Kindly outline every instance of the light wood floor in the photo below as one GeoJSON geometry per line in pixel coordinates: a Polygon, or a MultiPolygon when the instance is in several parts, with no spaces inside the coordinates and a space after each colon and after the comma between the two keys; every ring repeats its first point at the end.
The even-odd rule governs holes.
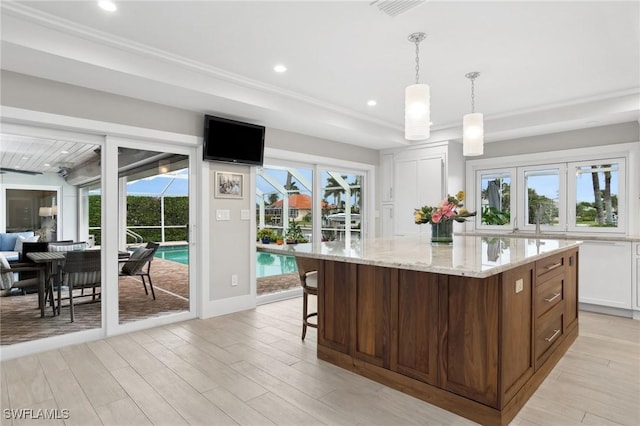
{"type": "MultiPolygon", "coordinates": [[[[205,320],[194,320],[6,361],[1,364],[1,424],[132,425],[224,425],[228,424],[283,425],[455,425],[472,424],[468,420],[316,359],[316,331],[311,328],[304,343],[300,339],[301,299],[294,299],[258,307],[254,310],[205,320]],[[28,421],[12,420],[9,409],[32,409],[32,416],[39,415],[38,409],[59,410],[55,414],[69,419],[54,421],[34,420],[28,421]]],[[[640,322],[590,313],[580,313],[580,336],[544,383],[512,422],[516,425],[640,425],[640,322]]]]}

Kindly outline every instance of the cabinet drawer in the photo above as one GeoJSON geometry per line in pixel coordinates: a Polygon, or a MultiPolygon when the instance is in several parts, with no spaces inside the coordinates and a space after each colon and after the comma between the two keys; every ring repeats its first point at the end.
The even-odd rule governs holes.
{"type": "Polygon", "coordinates": [[[545,361],[552,352],[556,345],[562,340],[563,332],[563,323],[564,317],[561,303],[545,314],[537,321],[536,328],[535,344],[536,364],[536,368],[545,361]]]}
{"type": "Polygon", "coordinates": [[[539,317],[564,300],[564,274],[561,274],[554,277],[537,286],[535,290],[535,311],[536,317],[539,317]]]}
{"type": "Polygon", "coordinates": [[[543,281],[548,277],[554,276],[563,272],[566,260],[564,254],[563,253],[554,255],[540,260],[536,262],[536,278],[537,276],[536,284],[539,284],[543,281]]]}

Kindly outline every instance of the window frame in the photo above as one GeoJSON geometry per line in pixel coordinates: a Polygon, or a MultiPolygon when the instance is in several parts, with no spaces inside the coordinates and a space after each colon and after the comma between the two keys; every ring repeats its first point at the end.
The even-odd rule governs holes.
{"type": "MultiPolygon", "coordinates": [[[[628,167],[640,158],[640,142],[629,142],[598,146],[553,151],[553,156],[556,163],[566,163],[568,168],[572,163],[588,163],[611,162],[617,159],[624,160],[624,176],[620,177],[621,188],[619,194],[619,227],[615,228],[576,227],[571,225],[573,218],[570,206],[576,202],[573,193],[566,192],[566,226],[562,233],[619,237],[631,233],[637,232],[640,228],[640,218],[636,215],[640,207],[640,187],[630,186],[631,181],[640,183],[640,171],[628,167]]],[[[466,185],[469,203],[473,200],[474,205],[469,205],[469,210],[478,210],[480,205],[477,193],[480,187],[478,176],[478,171],[497,170],[504,170],[520,167],[533,167],[548,164],[549,152],[537,152],[533,153],[467,160],[465,165],[466,175],[466,185]]],[[[476,220],[467,222],[465,230],[469,232],[476,231],[487,234],[498,231],[502,233],[520,230],[517,226],[510,230],[500,227],[494,229],[480,225],[477,217],[476,220]]],[[[567,192],[570,184],[573,179],[567,178],[567,192]]],[[[515,211],[515,215],[522,216],[522,211],[515,211]]],[[[519,194],[511,195],[517,198],[519,194]]],[[[560,234],[559,230],[555,232],[560,234]]]]}
{"type": "Polygon", "coordinates": [[[568,209],[567,216],[567,230],[571,232],[592,233],[622,234],[626,233],[628,220],[627,201],[629,196],[626,185],[627,176],[626,171],[626,165],[627,159],[624,157],[613,157],[594,160],[575,161],[567,163],[568,176],[570,173],[572,178],[568,179],[567,188],[567,205],[573,207],[568,209]],[[577,189],[576,180],[572,174],[576,167],[588,165],[590,166],[595,165],[609,164],[610,163],[619,163],[618,178],[618,226],[614,228],[612,227],[580,227],[576,225],[576,215],[574,206],[577,204],[577,189]],[[620,212],[625,212],[621,216],[620,212]]]}
{"type": "Polygon", "coordinates": [[[475,208],[466,207],[471,211],[476,211],[476,219],[475,221],[476,229],[489,230],[499,230],[503,231],[507,230],[512,231],[514,228],[517,217],[514,213],[516,212],[516,201],[513,193],[517,181],[516,168],[494,168],[480,169],[476,170],[476,175],[474,189],[474,198],[469,198],[474,200],[475,208]],[[480,185],[482,181],[482,174],[510,174],[511,180],[510,187],[511,193],[509,205],[510,211],[510,221],[508,224],[500,225],[488,225],[482,224],[482,190],[480,185]]]}
{"type": "Polygon", "coordinates": [[[517,197],[516,204],[516,213],[518,213],[518,221],[517,225],[518,229],[525,230],[535,231],[536,225],[528,223],[528,192],[526,186],[525,174],[530,171],[548,170],[557,168],[559,179],[558,204],[558,211],[559,225],[553,225],[541,224],[540,227],[541,232],[546,232],[550,233],[559,232],[565,232],[567,229],[567,200],[568,196],[567,179],[567,172],[568,168],[567,163],[559,163],[543,164],[517,167],[518,180],[516,193],[517,197]],[[563,196],[563,188],[565,192],[563,196]]]}

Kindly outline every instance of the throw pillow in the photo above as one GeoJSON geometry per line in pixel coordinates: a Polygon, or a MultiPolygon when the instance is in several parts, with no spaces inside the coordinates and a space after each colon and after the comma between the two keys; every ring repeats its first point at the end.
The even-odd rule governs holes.
{"type": "Polygon", "coordinates": [[[38,242],[39,238],[39,234],[31,237],[25,237],[21,235],[19,235],[16,240],[14,251],[21,253],[23,248],[23,242],[38,242]]]}
{"type": "MultiPolygon", "coordinates": [[[[13,272],[4,272],[0,274],[0,290],[4,290],[9,289],[13,286],[14,280],[14,276],[13,272]]],[[[4,255],[0,253],[0,268],[10,270],[10,266],[4,255]]]]}
{"type": "Polygon", "coordinates": [[[140,247],[134,250],[129,259],[122,267],[122,272],[129,275],[137,273],[144,265],[147,261],[146,262],[146,258],[153,250],[140,247]]]}

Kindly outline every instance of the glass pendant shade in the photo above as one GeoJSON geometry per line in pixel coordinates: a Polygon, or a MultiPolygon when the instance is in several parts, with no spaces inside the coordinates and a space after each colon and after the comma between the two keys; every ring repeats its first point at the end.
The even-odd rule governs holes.
{"type": "Polygon", "coordinates": [[[414,84],[406,87],[405,94],[405,138],[408,140],[419,140],[428,139],[430,135],[430,87],[426,84],[414,84]]]}
{"type": "Polygon", "coordinates": [[[483,113],[470,113],[463,116],[463,156],[475,156],[483,154],[484,137],[483,120],[483,113]]]}

